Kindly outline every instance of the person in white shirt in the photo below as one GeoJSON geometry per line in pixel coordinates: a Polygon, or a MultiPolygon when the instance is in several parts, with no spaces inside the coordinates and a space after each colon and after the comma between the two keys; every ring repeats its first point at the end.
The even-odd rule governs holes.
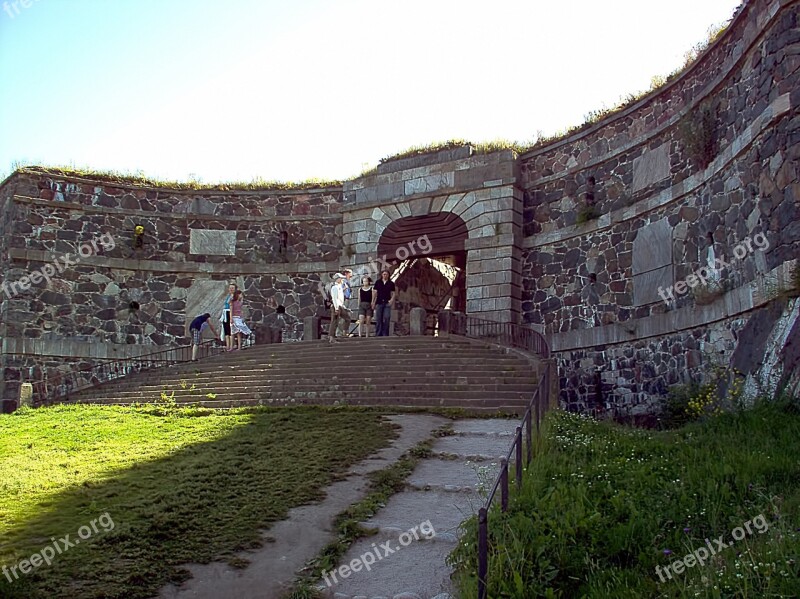
{"type": "Polygon", "coordinates": [[[346,337],[350,337],[350,327],[352,319],[351,311],[352,311],[351,301],[354,295],[351,288],[351,279],[353,272],[351,269],[347,268],[342,271],[343,276],[342,287],[344,295],[344,304],[342,309],[340,312],[340,320],[342,336],[346,337]]]}
{"type": "Polygon", "coordinates": [[[331,343],[335,341],[337,329],[341,320],[343,320],[342,313],[344,309],[345,295],[344,297],[343,281],[345,277],[340,273],[334,274],[334,283],[331,288],[331,319],[329,331],[329,340],[331,343]]]}

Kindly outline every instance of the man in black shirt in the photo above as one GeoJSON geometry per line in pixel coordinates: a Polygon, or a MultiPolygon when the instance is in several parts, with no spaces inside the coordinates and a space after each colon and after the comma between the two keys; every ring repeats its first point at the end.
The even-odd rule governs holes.
{"type": "Polygon", "coordinates": [[[391,319],[391,309],[394,303],[396,295],[396,287],[394,282],[389,279],[389,271],[384,269],[381,273],[381,279],[375,283],[374,288],[377,292],[374,297],[372,307],[375,313],[376,329],[376,336],[389,336],[390,323],[391,319]]]}

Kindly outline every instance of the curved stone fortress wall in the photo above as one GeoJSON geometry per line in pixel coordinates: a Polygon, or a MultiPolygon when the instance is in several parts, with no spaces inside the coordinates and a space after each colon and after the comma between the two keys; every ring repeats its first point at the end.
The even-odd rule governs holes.
{"type": "MultiPolygon", "coordinates": [[[[647,412],[653,400],[664,395],[668,385],[684,381],[715,363],[735,363],[753,375],[766,350],[763,344],[746,360],[741,340],[751,338],[754,309],[766,303],[775,287],[785,286],[800,248],[800,160],[800,34],[797,2],[757,0],[746,3],[724,35],[682,76],[656,93],[587,130],[520,157],[525,209],[523,320],[546,331],[559,360],[563,400],[573,409],[611,408],[647,412]],[[715,297],[709,297],[690,276],[708,261],[709,248],[731,265],[719,272],[715,297]],[[668,289],[688,280],[697,290],[682,284],[672,303],[668,289]],[[580,213],[588,214],[588,222],[578,222],[580,213]]],[[[775,317],[759,321],[770,329],[775,317]]]]}
{"type": "Polygon", "coordinates": [[[134,354],[188,342],[186,318],[218,308],[226,281],[235,280],[245,289],[250,321],[257,327],[281,304],[296,324],[289,338],[301,338],[303,317],[323,310],[319,284],[342,266],[373,273],[381,244],[392,243],[390,232],[440,227],[445,222],[461,228],[463,238],[437,238],[450,251],[455,243],[464,244],[467,312],[494,320],[528,323],[546,334],[558,360],[563,404],[574,410],[610,409],[623,413],[651,412],[669,385],[705,376],[718,363],[748,373],[750,388],[788,381],[798,358],[798,304],[795,299],[778,306],[771,299],[789,285],[800,247],[800,6],[796,0],[748,0],[724,34],[690,68],[665,87],[587,129],[517,156],[509,150],[480,155],[467,147],[385,162],[374,172],[334,188],[291,192],[175,191],[19,172],[0,186],[0,277],[12,282],[105,232],[115,236],[115,249],[102,249],[51,281],[1,299],[3,398],[15,400],[21,379],[37,378],[40,368],[134,354]],[[705,293],[690,276],[709,260],[709,251],[727,262],[705,293]],[[144,247],[132,248],[134,226],[145,227],[144,247]]]}
{"type": "Polygon", "coordinates": [[[291,341],[302,338],[302,318],[316,314],[324,301],[317,288],[337,268],[343,245],[336,229],[340,222],[341,188],[275,192],[200,192],[136,187],[26,172],[14,175],[0,190],[2,209],[2,300],[0,318],[5,399],[17,397],[21,379],[38,379],[42,370],[81,360],[87,365],[99,360],[149,353],[171,346],[189,344],[188,322],[199,313],[211,312],[216,327],[228,281],[236,281],[245,293],[248,322],[257,326],[267,322],[278,306],[285,306],[289,329],[283,336],[291,341]],[[61,270],[47,281],[35,281],[25,290],[18,282],[57,260],[61,270]],[[141,249],[134,246],[135,227],[144,227],[141,249]]]}

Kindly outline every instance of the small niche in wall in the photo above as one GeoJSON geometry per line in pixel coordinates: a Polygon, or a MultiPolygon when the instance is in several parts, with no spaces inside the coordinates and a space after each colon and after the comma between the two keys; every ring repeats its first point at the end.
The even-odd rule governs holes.
{"type": "Polygon", "coordinates": [[[582,224],[595,219],[600,216],[595,207],[595,186],[596,182],[595,177],[590,175],[587,179],[586,188],[582,205],[579,204],[578,211],[576,217],[576,224],[582,224]]]}
{"type": "Polygon", "coordinates": [[[596,181],[594,176],[589,176],[587,182],[587,190],[585,194],[585,198],[587,206],[593,206],[595,203],[595,187],[596,181]]]}

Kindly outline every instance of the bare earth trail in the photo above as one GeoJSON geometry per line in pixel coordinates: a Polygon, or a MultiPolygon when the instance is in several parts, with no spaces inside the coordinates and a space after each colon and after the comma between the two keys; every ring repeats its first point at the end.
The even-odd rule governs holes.
{"type": "MultiPolygon", "coordinates": [[[[375,553],[377,544],[393,551],[370,566],[370,570],[361,569],[328,585],[322,580],[318,585],[324,596],[337,599],[444,599],[451,596],[450,571],[445,560],[456,544],[459,524],[478,509],[482,499],[477,490],[482,483],[495,477],[500,456],[506,453],[518,420],[489,419],[455,421],[453,425],[454,435],[435,439],[432,458],[423,460],[407,480],[407,489],[393,496],[384,508],[363,525],[378,529],[378,534],[357,541],[339,562],[345,565],[367,553],[375,553]],[[401,534],[428,521],[435,534],[429,539],[407,541],[412,537],[403,537],[406,546],[401,547],[401,534]]],[[[341,512],[364,496],[368,485],[367,474],[387,467],[420,442],[430,438],[435,430],[452,421],[434,415],[397,415],[389,419],[401,427],[398,438],[388,447],[353,467],[347,479],[330,485],[322,502],[292,509],[287,519],[275,524],[262,534],[272,540],[258,550],[239,554],[251,563],[246,569],[236,569],[222,562],[186,565],[194,577],[179,587],[167,585],[157,599],[279,599],[292,585],[298,572],[330,542],[334,540],[333,519],[341,512]]]]}

